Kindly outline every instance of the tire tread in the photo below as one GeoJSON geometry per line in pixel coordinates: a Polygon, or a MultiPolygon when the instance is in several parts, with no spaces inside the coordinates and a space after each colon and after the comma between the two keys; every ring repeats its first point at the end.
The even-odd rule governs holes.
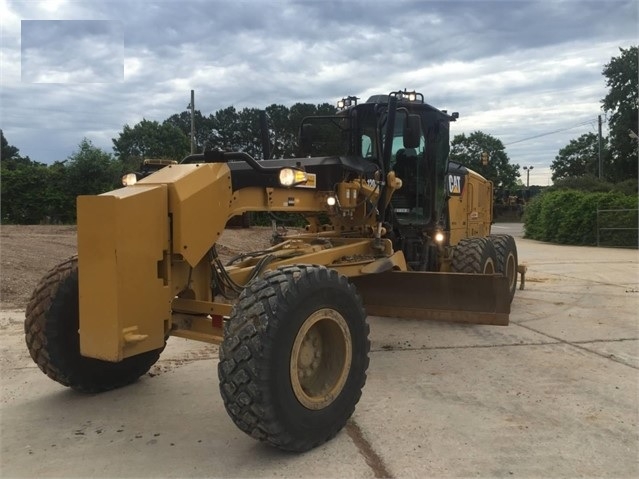
{"type": "Polygon", "coordinates": [[[511,298],[511,302],[514,297],[517,283],[517,271],[516,271],[518,259],[516,244],[515,240],[511,235],[503,234],[491,234],[488,238],[493,244],[496,254],[497,261],[496,264],[496,270],[500,273],[507,274],[505,271],[505,266],[508,255],[512,252],[514,256],[515,267],[514,276],[514,283],[511,288],[510,292],[511,298]]]}
{"type": "Polygon", "coordinates": [[[24,327],[26,345],[33,360],[48,377],[61,384],[81,392],[96,393],[118,388],[136,381],[141,375],[145,374],[158,359],[163,349],[161,348],[127,358],[117,363],[108,362],[81,356],[79,349],[77,291],[77,255],[74,255],[50,270],[37,285],[27,306],[24,327]]]}
{"type": "Polygon", "coordinates": [[[477,274],[483,272],[483,264],[487,255],[496,259],[496,254],[489,239],[485,237],[471,237],[464,238],[456,245],[452,261],[451,268],[454,272],[477,274]]]}
{"type": "MultiPolygon", "coordinates": [[[[271,357],[275,333],[284,319],[280,313],[288,307],[288,290],[305,289],[328,281],[337,284],[356,298],[362,317],[366,316],[361,301],[354,287],[346,278],[335,271],[321,266],[296,265],[284,267],[265,273],[263,279],[255,281],[245,289],[224,326],[224,340],[220,348],[220,361],[218,367],[221,394],[228,413],[238,427],[253,438],[267,442],[281,449],[295,451],[303,451],[313,448],[335,436],[344,425],[338,421],[322,438],[313,439],[294,437],[284,426],[278,415],[275,404],[276,398],[270,397],[268,385],[269,377],[266,362],[271,357]]],[[[365,372],[369,364],[368,351],[370,346],[368,325],[365,320],[366,356],[362,375],[354,388],[356,392],[350,410],[346,412],[346,419],[351,416],[360,397],[366,378],[365,372]]]]}

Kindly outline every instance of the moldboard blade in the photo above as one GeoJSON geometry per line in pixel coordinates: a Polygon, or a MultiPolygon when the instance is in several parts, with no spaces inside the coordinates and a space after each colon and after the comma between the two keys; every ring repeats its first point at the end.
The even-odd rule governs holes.
{"type": "Polygon", "coordinates": [[[373,274],[349,278],[351,282],[356,286],[363,300],[367,314],[380,316],[447,321],[480,324],[507,325],[509,321],[510,301],[508,282],[506,277],[499,275],[486,275],[476,274],[392,271],[379,274],[373,274]]]}

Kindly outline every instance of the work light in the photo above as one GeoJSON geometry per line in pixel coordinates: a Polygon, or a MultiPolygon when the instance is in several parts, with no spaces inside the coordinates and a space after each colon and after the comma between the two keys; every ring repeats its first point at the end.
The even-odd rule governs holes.
{"type": "Polygon", "coordinates": [[[279,173],[279,181],[281,185],[287,187],[291,187],[300,184],[306,183],[308,180],[307,176],[305,172],[301,170],[292,168],[283,168],[279,173]]]}
{"type": "Polygon", "coordinates": [[[122,184],[125,186],[131,186],[136,184],[137,182],[137,175],[134,173],[129,173],[122,176],[122,184]]]}

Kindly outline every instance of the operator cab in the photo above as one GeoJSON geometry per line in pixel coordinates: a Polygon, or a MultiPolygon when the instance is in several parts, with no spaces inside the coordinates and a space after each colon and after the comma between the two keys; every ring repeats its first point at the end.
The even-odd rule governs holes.
{"type": "Polygon", "coordinates": [[[374,95],[365,102],[358,104],[358,97],[346,97],[338,102],[339,113],[335,116],[304,117],[300,131],[302,156],[350,156],[376,164],[381,172],[393,170],[403,182],[403,186],[393,194],[388,214],[399,225],[413,225],[420,228],[434,228],[440,219],[445,197],[444,179],[448,163],[449,143],[449,123],[456,120],[458,114],[449,115],[446,111],[441,111],[424,102],[423,94],[404,90],[385,95],[374,95]],[[389,100],[392,96],[397,100],[391,139],[387,140],[389,113],[389,100]],[[389,147],[391,153],[383,151],[389,147]]]}

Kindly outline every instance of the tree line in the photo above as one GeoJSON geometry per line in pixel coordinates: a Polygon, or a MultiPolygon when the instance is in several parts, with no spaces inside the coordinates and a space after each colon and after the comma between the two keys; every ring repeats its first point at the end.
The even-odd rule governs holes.
{"type": "MultiPolygon", "coordinates": [[[[186,111],[172,115],[161,122],[144,119],[133,126],[125,125],[117,138],[113,138],[113,153],[106,152],[84,137],[76,150],[64,160],[47,165],[21,155],[17,147],[10,145],[1,130],[0,174],[2,178],[0,207],[2,224],[75,223],[75,202],[78,195],[97,194],[120,187],[122,174],[138,170],[144,159],[155,158],[179,161],[190,153],[191,113],[186,111]]],[[[232,105],[206,116],[198,110],[194,111],[195,131],[195,151],[200,152],[206,148],[246,152],[257,158],[263,158],[262,149],[259,110],[255,108],[236,109],[232,105]]],[[[500,187],[515,187],[519,176],[518,165],[512,165],[500,140],[479,131],[468,135],[457,135],[451,143],[451,159],[476,169],[500,187]],[[491,161],[489,165],[480,165],[480,153],[491,150],[491,161]]],[[[298,129],[303,117],[317,115],[335,115],[338,109],[327,103],[318,105],[298,103],[289,108],[274,104],[265,109],[267,115],[271,158],[298,157],[298,129]]]]}
{"type": "Polygon", "coordinates": [[[574,186],[580,184],[589,185],[600,183],[636,182],[638,176],[639,112],[639,53],[637,45],[626,49],[620,48],[620,54],[605,65],[602,72],[609,90],[606,96],[600,101],[608,119],[609,135],[601,137],[601,150],[602,176],[599,178],[599,164],[600,152],[599,135],[591,132],[572,140],[560,150],[551,165],[552,179],[555,184],[566,184],[574,186]]]}
{"type": "MultiPolygon", "coordinates": [[[[113,154],[96,147],[88,138],[82,139],[75,151],[65,159],[48,165],[22,155],[16,146],[10,145],[0,129],[0,174],[1,178],[0,219],[5,224],[74,223],[76,196],[98,194],[120,187],[123,173],[138,171],[144,159],[155,158],[179,161],[190,153],[190,138],[191,122],[190,111],[171,115],[161,122],[144,119],[133,126],[125,125],[117,138],[113,138],[113,154]]],[[[257,158],[261,157],[261,134],[258,109],[252,108],[236,109],[231,106],[206,116],[198,110],[194,111],[195,125],[195,149],[200,152],[205,148],[247,152],[257,158]]],[[[275,104],[266,108],[269,128],[271,157],[291,157],[297,154],[297,128],[304,116],[336,114],[336,108],[326,103],[318,105],[298,103],[289,108],[275,104]]]]}
{"type": "Polygon", "coordinates": [[[77,151],[66,160],[48,165],[32,160],[27,156],[20,155],[18,148],[9,144],[0,130],[1,149],[0,156],[1,195],[0,206],[2,223],[18,224],[59,223],[67,224],[75,222],[75,200],[78,195],[99,193],[113,189],[122,170],[111,154],[103,152],[86,139],[81,140],[77,151]]]}
{"type": "MultiPolygon", "coordinates": [[[[75,200],[78,195],[98,194],[121,186],[120,179],[123,174],[138,170],[144,158],[159,158],[179,161],[190,153],[191,112],[185,111],[171,115],[161,122],[144,119],[132,126],[126,125],[113,141],[113,154],[98,148],[88,139],[82,139],[77,149],[66,159],[47,165],[21,155],[17,147],[10,145],[1,130],[0,174],[1,178],[0,218],[2,223],[29,224],[48,222],[55,223],[73,223],[75,219],[75,200]]],[[[598,159],[597,136],[591,133],[583,135],[560,150],[551,167],[555,184],[575,185],[608,182],[634,182],[636,192],[637,166],[637,139],[630,136],[630,132],[637,133],[637,46],[621,50],[602,70],[610,91],[601,104],[609,119],[610,135],[603,139],[604,180],[593,180],[598,159]]],[[[206,148],[247,152],[258,159],[262,157],[261,134],[258,109],[228,106],[207,116],[198,110],[194,111],[195,135],[195,151],[200,152],[206,148]]],[[[501,140],[479,130],[469,134],[456,135],[451,141],[450,158],[479,172],[493,183],[498,190],[516,190],[521,188],[519,165],[512,163],[501,140]],[[486,151],[490,160],[484,164],[481,156],[486,151]]],[[[319,104],[297,103],[290,107],[274,104],[266,108],[268,123],[271,158],[298,157],[298,128],[303,117],[317,115],[334,115],[338,109],[327,103],[319,104]]]]}
{"type": "Polygon", "coordinates": [[[638,133],[639,111],[638,76],[639,51],[636,45],[627,49],[620,48],[620,54],[604,66],[603,72],[609,91],[602,101],[602,107],[608,117],[609,135],[601,138],[593,133],[587,133],[571,141],[561,149],[551,165],[553,185],[545,191],[526,207],[524,218],[525,236],[533,239],[567,244],[621,246],[635,248],[639,247],[637,207],[639,207],[638,178],[639,137],[638,133]]]}

